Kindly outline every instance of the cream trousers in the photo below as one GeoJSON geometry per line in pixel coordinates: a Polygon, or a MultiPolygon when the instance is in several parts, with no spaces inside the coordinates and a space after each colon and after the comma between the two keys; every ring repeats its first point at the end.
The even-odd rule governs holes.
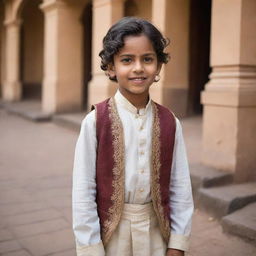
{"type": "Polygon", "coordinates": [[[124,209],[121,220],[117,228],[113,234],[110,240],[105,249],[106,256],[165,256],[167,246],[163,239],[158,226],[158,222],[155,213],[153,209],[152,203],[143,205],[135,204],[125,204],[124,209]]]}

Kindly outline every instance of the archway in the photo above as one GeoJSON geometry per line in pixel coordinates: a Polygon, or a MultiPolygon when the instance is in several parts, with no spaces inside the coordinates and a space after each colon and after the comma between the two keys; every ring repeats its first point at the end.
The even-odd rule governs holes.
{"type": "Polygon", "coordinates": [[[41,95],[43,74],[43,43],[44,19],[43,14],[39,8],[39,6],[42,1],[40,0],[27,0],[24,4],[20,14],[22,22],[21,32],[20,49],[21,56],[20,59],[20,77],[22,84],[23,88],[22,93],[22,98],[27,99],[41,99],[41,95]]]}
{"type": "Polygon", "coordinates": [[[189,74],[189,82],[188,105],[188,114],[197,114],[202,112],[202,106],[200,103],[200,93],[204,88],[205,84],[208,82],[211,69],[209,65],[210,43],[211,19],[211,0],[195,0],[190,2],[190,51],[189,74]]]}

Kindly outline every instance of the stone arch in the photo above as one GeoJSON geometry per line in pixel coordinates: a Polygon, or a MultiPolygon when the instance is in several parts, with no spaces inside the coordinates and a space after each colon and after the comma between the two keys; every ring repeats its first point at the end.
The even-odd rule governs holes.
{"type": "Polygon", "coordinates": [[[24,4],[27,1],[25,0],[10,0],[5,2],[5,22],[11,22],[15,21],[20,18],[20,13],[24,4]]]}
{"type": "Polygon", "coordinates": [[[28,0],[13,0],[12,13],[12,17],[15,21],[15,19],[19,19],[24,6],[28,0]]]}

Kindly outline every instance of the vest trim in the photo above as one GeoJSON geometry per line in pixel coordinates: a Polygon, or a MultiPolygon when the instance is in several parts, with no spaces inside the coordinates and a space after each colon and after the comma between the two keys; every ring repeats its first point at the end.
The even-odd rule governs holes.
{"type": "Polygon", "coordinates": [[[114,151],[114,155],[113,178],[112,185],[113,189],[113,193],[111,197],[112,205],[108,210],[108,214],[109,218],[103,222],[103,226],[102,239],[105,246],[110,238],[112,234],[118,225],[120,220],[123,209],[125,198],[125,177],[124,173],[125,167],[124,158],[125,160],[123,130],[121,121],[117,111],[117,107],[113,98],[110,98],[108,105],[109,113],[109,117],[111,121],[111,132],[113,137],[112,144],[114,151]]]}
{"type": "Polygon", "coordinates": [[[170,220],[166,218],[164,213],[164,209],[161,203],[160,182],[159,183],[160,177],[160,170],[161,166],[160,157],[160,122],[158,113],[158,109],[155,103],[153,102],[152,102],[153,110],[153,114],[152,137],[152,158],[151,162],[152,166],[151,171],[152,169],[151,180],[151,194],[153,205],[156,215],[158,219],[160,230],[163,236],[164,240],[168,243],[170,235],[170,220]]]}

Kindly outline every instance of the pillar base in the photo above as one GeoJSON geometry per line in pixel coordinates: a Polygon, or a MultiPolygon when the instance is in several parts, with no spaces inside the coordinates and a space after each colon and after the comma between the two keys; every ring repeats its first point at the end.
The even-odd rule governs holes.
{"type": "Polygon", "coordinates": [[[255,174],[256,160],[255,156],[256,148],[256,109],[255,68],[251,69],[251,72],[237,68],[231,70],[229,67],[212,73],[210,82],[206,85],[206,89],[201,93],[201,101],[204,106],[203,121],[203,157],[202,162],[205,164],[221,170],[228,171],[234,173],[234,178],[236,182],[244,182],[252,180],[256,180],[256,172],[255,174]]]}
{"type": "Polygon", "coordinates": [[[2,96],[4,101],[9,101],[14,102],[12,101],[17,101],[21,100],[22,96],[22,85],[21,83],[16,81],[17,82],[10,82],[6,81],[3,83],[2,92],[2,96]]]}
{"type": "Polygon", "coordinates": [[[82,110],[82,95],[81,91],[73,90],[72,92],[72,89],[70,85],[71,83],[63,81],[55,82],[45,80],[43,83],[43,87],[42,108],[43,112],[51,114],[58,113],[76,112],[82,110]]]}

